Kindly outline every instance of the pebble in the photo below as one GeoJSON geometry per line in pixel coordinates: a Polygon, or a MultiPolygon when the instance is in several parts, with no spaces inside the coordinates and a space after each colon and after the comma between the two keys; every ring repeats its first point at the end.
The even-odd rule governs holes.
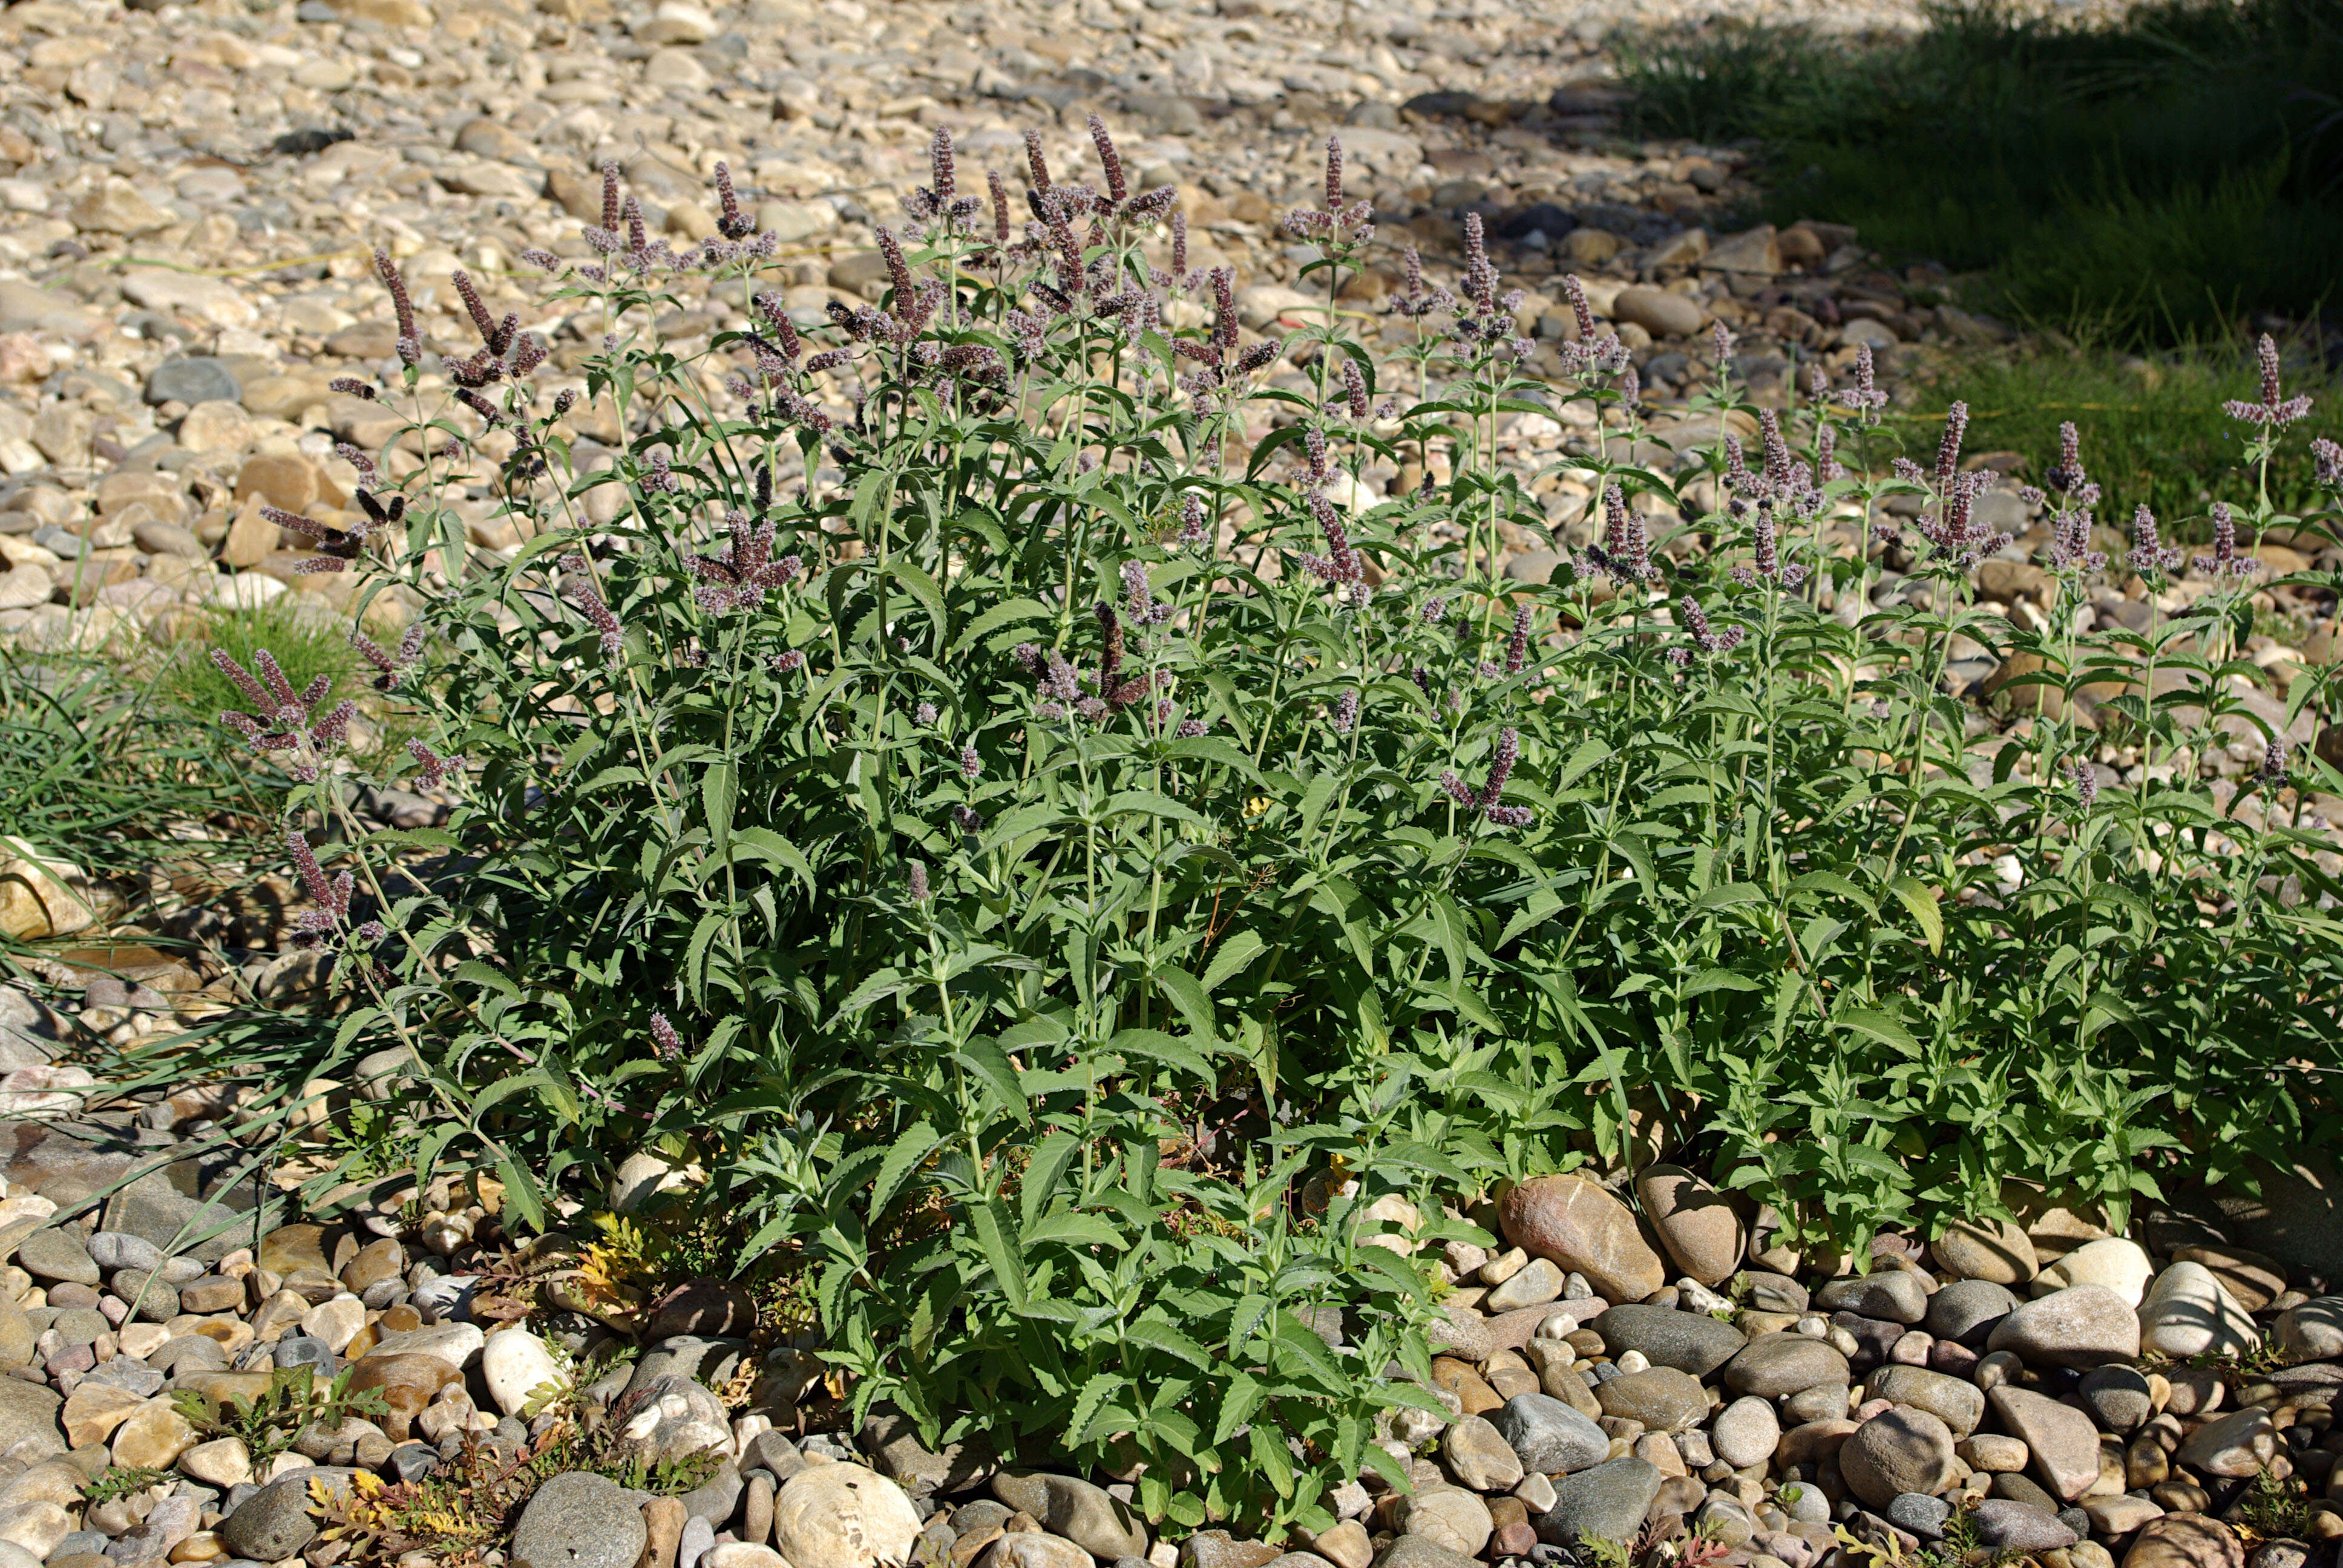
{"type": "Polygon", "coordinates": [[[1639,1459],[1623,1456],[1554,1482],[1555,1503],[1534,1522],[1540,1539],[1572,1543],[1593,1535],[1617,1542],[1631,1537],[1659,1493],[1663,1479],[1656,1468],[1639,1459]]]}
{"type": "MultiPolygon", "coordinates": [[[[1087,1481],[1058,1474],[1003,1472],[993,1477],[990,1489],[1000,1501],[1039,1520],[1045,1528],[1073,1541],[1099,1557],[1144,1556],[1150,1541],[1144,1525],[1124,1503],[1087,1481]]],[[[817,1467],[793,1478],[782,1487],[776,1505],[776,1545],[795,1563],[800,1555],[783,1536],[782,1524],[794,1507],[803,1512],[816,1506],[809,1500],[839,1497],[872,1508],[876,1519],[890,1518],[887,1496],[901,1499],[900,1489],[881,1478],[884,1493],[833,1479],[799,1493],[797,1489],[809,1477],[823,1474],[827,1467],[817,1467]]],[[[904,1502],[903,1513],[911,1518],[910,1535],[917,1535],[918,1523],[904,1502]]],[[[828,1561],[809,1548],[803,1553],[809,1561],[828,1561]]],[[[892,1550],[908,1551],[908,1535],[904,1545],[892,1550]]]]}
{"type": "Polygon", "coordinates": [[[2157,1276],[2138,1306],[2139,1349],[2150,1354],[2182,1359],[2208,1354],[2237,1356],[2259,1349],[2260,1336],[2245,1310],[2230,1298],[2215,1275],[2201,1263],[2181,1261],[2173,1263],[2157,1276]]]}
{"type": "Polygon", "coordinates": [[[2137,1307],[2155,1270],[2144,1248],[2127,1239],[2111,1237],[2092,1241],[2072,1250],[2040,1271],[2028,1288],[2036,1297],[2075,1285],[2090,1284],[2105,1287],[2125,1300],[2127,1305],[2137,1307]]]}
{"type": "Polygon", "coordinates": [[[641,1509],[615,1482],[596,1473],[575,1472],[554,1476],[539,1486],[525,1507],[513,1536],[509,1559],[516,1568],[632,1568],[641,1554],[648,1536],[641,1509]]]}
{"type": "Polygon", "coordinates": [[[2054,1496],[2063,1502],[2074,1502],[2099,1479],[2099,1438],[2088,1414],[2040,1393],[2011,1385],[1993,1389],[1986,1398],[2008,1432],[2027,1445],[2033,1473],[2054,1496]]]}
{"type": "Polygon", "coordinates": [[[1673,1265],[1702,1287],[1716,1287],[1739,1269],[1747,1244],[1747,1228],[1742,1213],[1746,1201],[1725,1195],[1700,1177],[1679,1166],[1654,1162],[1637,1173],[1634,1189],[1643,1212],[1656,1231],[1673,1265]]]}
{"type": "Polygon", "coordinates": [[[1993,1327],[1986,1342],[1989,1351],[2010,1351],[2027,1362],[2085,1369],[2137,1356],[2142,1349],[2142,1319],[2121,1295],[2101,1284],[2083,1283],[2021,1303],[1993,1327]]]}
{"type": "Polygon", "coordinates": [[[1570,1405],[1544,1393],[1523,1393],[1509,1399],[1490,1417],[1491,1424],[1528,1470],[1549,1475],[1586,1469],[1602,1462],[1609,1454],[1610,1439],[1599,1425],[1570,1405]]]}
{"type": "Polygon", "coordinates": [[[2026,1283],[2036,1275],[2038,1266],[2035,1250],[2024,1228],[2010,1220],[1978,1220],[1955,1221],[1931,1244],[1931,1250],[1940,1265],[1957,1279],[1979,1281],[2006,1287],[2026,1283]]]}
{"type": "Polygon", "coordinates": [[[1726,1362],[1749,1342],[1735,1327],[1703,1313],[1636,1304],[1610,1307],[1588,1324],[1614,1355],[1640,1352],[1651,1365],[1669,1367],[1704,1379],[1726,1362]]]}
{"type": "Polygon", "coordinates": [[[1860,1423],[1838,1450],[1839,1466],[1850,1490],[1873,1509],[1885,1509],[1899,1493],[1915,1492],[1934,1494],[1951,1483],[1958,1475],[1954,1436],[1943,1421],[1925,1411],[1898,1407],[1860,1423]]]}
{"type": "Polygon", "coordinates": [[[2076,1533],[2049,1512],[2005,1499],[1994,1498],[1978,1502],[1971,1511],[1971,1525],[1979,1543],[1989,1550],[2023,1553],[2056,1550],[2075,1544],[2076,1533]]]}
{"type": "Polygon", "coordinates": [[[2246,1558],[2242,1543],[2227,1524],[2193,1513],[2181,1513],[2150,1521],[2140,1528],[2122,1561],[2122,1568],[2244,1568],[2246,1558]]]}
{"type": "Polygon", "coordinates": [[[1830,1344],[1801,1334],[1774,1333],[1754,1339],[1724,1365],[1721,1377],[1735,1392],[1773,1398],[1792,1395],[1819,1385],[1848,1383],[1850,1372],[1845,1353],[1830,1344]]]}

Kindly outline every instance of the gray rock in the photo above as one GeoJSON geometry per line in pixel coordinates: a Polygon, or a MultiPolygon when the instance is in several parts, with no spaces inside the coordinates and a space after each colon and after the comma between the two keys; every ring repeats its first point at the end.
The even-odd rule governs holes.
{"type": "Polygon", "coordinates": [[[877,1472],[898,1482],[912,1495],[960,1493],[988,1481],[999,1466],[990,1444],[980,1439],[946,1443],[940,1453],[920,1442],[914,1422],[892,1405],[875,1406],[860,1430],[858,1439],[877,1472]]]}
{"type": "Polygon", "coordinates": [[[168,1377],[178,1377],[188,1372],[226,1371],[228,1365],[226,1353],[219,1342],[205,1335],[189,1333],[179,1335],[168,1341],[146,1358],[150,1367],[168,1377]]]}
{"type": "Polygon", "coordinates": [[[243,393],[238,378],[223,360],[210,357],[194,357],[167,361],[155,368],[146,378],[145,400],[152,406],[174,400],[192,405],[207,401],[240,402],[243,393]]]}
{"type": "Polygon", "coordinates": [[[96,1286],[100,1282],[100,1271],[83,1242],[66,1231],[44,1228],[25,1236],[16,1248],[15,1261],[36,1279],[96,1286]]]}
{"type": "Polygon", "coordinates": [[[769,1430],[750,1440],[744,1461],[747,1469],[765,1469],[778,1483],[784,1482],[806,1467],[807,1462],[785,1432],[769,1430]]]}
{"type": "Polygon", "coordinates": [[[82,1382],[101,1383],[121,1388],[142,1398],[150,1397],[160,1392],[166,1379],[165,1373],[150,1365],[127,1356],[118,1355],[84,1376],[82,1382]]]}
{"type": "Polygon", "coordinates": [[[1714,1456],[1737,1470],[1769,1460],[1780,1442],[1781,1425],[1771,1402],[1755,1396],[1744,1396],[1729,1402],[1715,1419],[1710,1439],[1714,1456]]]}
{"type": "Polygon", "coordinates": [[[1917,1493],[1906,1493],[1894,1497],[1885,1512],[1889,1522],[1926,1541],[1941,1540],[1951,1513],[1951,1506],[1940,1498],[1917,1493]]]}
{"type": "Polygon", "coordinates": [[[1755,1311],[1802,1313],[1809,1309],[1811,1298],[1805,1287],[1792,1277],[1759,1269],[1747,1269],[1735,1277],[1735,1284],[1738,1292],[1745,1295],[1749,1306],[1755,1311]]]}
{"type": "Polygon", "coordinates": [[[2076,1532],[2059,1520],[2054,1512],[1998,1497],[1989,1497],[1976,1503],[1971,1514],[1972,1528],[1979,1543],[1990,1550],[2028,1553],[2060,1549],[2074,1545],[2078,1538],[2076,1532]]]}
{"type": "Polygon", "coordinates": [[[729,1382],[751,1349],[749,1342],[740,1339],[676,1336],[653,1342],[636,1364],[625,1392],[632,1395],[661,1378],[679,1377],[712,1388],[729,1382]]]}
{"type": "Polygon", "coordinates": [[[2288,1309],[2278,1317],[2274,1332],[2281,1348],[2296,1355],[2325,1359],[2343,1356],[2343,1296],[2318,1296],[2288,1309]]]}
{"type": "Polygon", "coordinates": [[[731,1519],[744,1487],[744,1479],[739,1463],[728,1460],[709,1481],[681,1497],[688,1518],[704,1518],[715,1528],[720,1529],[731,1519]]]}
{"type": "Polygon", "coordinates": [[[2091,1371],[2079,1381],[2077,1391],[2104,1431],[2126,1437],[2153,1416],[2153,1394],[2147,1377],[2133,1366],[2107,1365],[2091,1371]]]}
{"type": "Polygon", "coordinates": [[[2084,1369],[2137,1358],[2141,1349],[2142,1319],[2122,1295],[2103,1285],[2082,1284],[2057,1291],[2018,1305],[1992,1330],[1986,1342],[1989,1351],[2009,1350],[2028,1362],[2084,1369]]]}
{"type": "Polygon", "coordinates": [[[1815,1294],[1813,1304],[1821,1311],[1849,1312],[1862,1317],[1907,1325],[1918,1324],[1926,1317],[1929,1302],[1928,1292],[1918,1274],[1890,1265],[1866,1275],[1827,1281],[1815,1294]]]}
{"type": "Polygon", "coordinates": [[[1710,1402],[1698,1379],[1674,1368],[1654,1366],[1641,1372],[1624,1374],[1604,1383],[1596,1393],[1605,1415],[1640,1421],[1647,1430],[1671,1435],[1695,1426],[1707,1415],[1710,1402]]]}
{"type": "Polygon", "coordinates": [[[1005,1523],[1015,1511],[992,1499],[978,1499],[963,1504],[953,1510],[950,1517],[950,1523],[956,1536],[976,1534],[1005,1523]]]}
{"type": "Polygon", "coordinates": [[[1849,1489],[1870,1507],[1885,1509],[1900,1493],[1914,1492],[1935,1494],[1949,1484],[1958,1471],[1953,1433],[1941,1419],[1923,1410],[1899,1406],[1862,1423],[1846,1440],[1839,1452],[1840,1469],[1849,1489]]]}
{"type": "Polygon", "coordinates": [[[297,1555],[317,1536],[317,1525],[308,1513],[307,1472],[291,1473],[256,1491],[222,1521],[217,1529],[220,1543],[236,1556],[272,1563],[297,1555]]]}
{"type": "Polygon", "coordinates": [[[1986,1407],[1985,1395],[1974,1383],[1948,1374],[1899,1363],[1879,1367],[1867,1377],[1865,1385],[1867,1396],[1926,1411],[1945,1422],[1957,1442],[1975,1432],[1986,1407]]]}
{"type": "Polygon", "coordinates": [[[1482,1568],[1476,1559],[1463,1556],[1422,1535],[1402,1535],[1393,1539],[1391,1544],[1374,1559],[1373,1568],[1482,1568]]]}
{"type": "Polygon", "coordinates": [[[88,1237],[85,1249],[94,1262],[103,1270],[136,1269],[151,1271],[161,1267],[165,1255],[160,1247],[140,1236],[123,1231],[101,1230],[88,1237]]]}
{"type": "Polygon", "coordinates": [[[1598,1465],[1609,1452],[1609,1438],[1594,1422],[1560,1400],[1545,1394],[1524,1392],[1514,1396],[1488,1418],[1498,1432],[1520,1458],[1525,1470],[1550,1475],[1598,1465]]]}
{"type": "Polygon", "coordinates": [[[306,1334],[287,1334],[278,1341],[273,1351],[273,1364],[279,1369],[306,1365],[314,1368],[320,1378],[330,1379],[340,1371],[339,1360],[326,1341],[306,1334]]]}
{"type": "Polygon", "coordinates": [[[65,1452],[65,1445],[57,1413],[64,1401],[60,1395],[43,1386],[14,1377],[0,1377],[0,1453],[27,1441],[39,1456],[65,1452]]]}
{"type": "Polygon", "coordinates": [[[1974,1349],[1982,1349],[1996,1324],[2016,1309],[2018,1301],[2007,1288],[1988,1280],[1968,1279],[1947,1284],[1930,1297],[1923,1325],[1934,1338],[1956,1342],[1974,1349]]]}
{"type": "Polygon", "coordinates": [[[1644,1304],[1627,1304],[1609,1308],[1589,1324],[1614,1357],[1631,1350],[1642,1352],[1654,1367],[1667,1367],[1704,1379],[1746,1346],[1747,1337],[1731,1325],[1708,1315],[1644,1304]]]}
{"type": "Polygon", "coordinates": [[[1778,1332],[1758,1336],[1724,1365],[1722,1375],[1727,1386],[1736,1393],[1779,1399],[1818,1385],[1848,1383],[1852,1378],[1846,1357],[1825,1341],[1799,1334],[1778,1332]]]}
{"type": "Polygon", "coordinates": [[[726,1410],[711,1392],[689,1379],[669,1374],[634,1388],[613,1408],[613,1416],[621,1422],[622,1441],[648,1463],[670,1461],[728,1444],[731,1437],[726,1410]]]}
{"type": "Polygon", "coordinates": [[[2034,1480],[2021,1473],[1996,1473],[1989,1484],[1990,1498],[2024,1507],[2045,1516],[2055,1516],[2060,1506],[2059,1502],[2034,1480]]]}
{"type": "Polygon", "coordinates": [[[1644,1460],[1630,1456],[1610,1461],[1554,1483],[1556,1500],[1553,1507],[1531,1520],[1541,1541],[1567,1547],[1591,1536],[1624,1543],[1632,1538],[1659,1492],[1663,1478],[1657,1469],[1644,1460]]]}
{"type": "MultiPolygon", "coordinates": [[[[166,1251],[174,1251],[200,1262],[216,1262],[230,1251],[251,1242],[248,1217],[222,1202],[203,1202],[179,1190],[172,1181],[173,1173],[186,1169],[185,1162],[172,1170],[150,1171],[126,1185],[107,1201],[103,1218],[104,1230],[126,1232],[166,1251]]],[[[249,1200],[249,1184],[240,1184],[236,1191],[249,1200]]]]}
{"type": "Polygon", "coordinates": [[[1091,1483],[1063,1475],[1002,1471],[993,1477],[990,1489],[1000,1501],[1031,1516],[1048,1531],[1071,1540],[1097,1557],[1144,1556],[1149,1540],[1144,1525],[1128,1505],[1091,1483]]]}
{"type": "Polygon", "coordinates": [[[514,1534],[509,1558],[515,1568],[632,1568],[643,1552],[647,1533],[639,1504],[612,1480],[591,1473],[574,1472],[554,1476],[540,1486],[526,1506],[514,1534]]]}

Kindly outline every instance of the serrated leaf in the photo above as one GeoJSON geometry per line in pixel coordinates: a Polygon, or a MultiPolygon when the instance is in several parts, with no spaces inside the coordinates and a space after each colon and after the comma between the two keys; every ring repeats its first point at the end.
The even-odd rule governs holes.
{"type": "Polygon", "coordinates": [[[1031,1289],[1022,1257],[1021,1241],[1015,1222],[1003,1201],[995,1198],[970,1205],[970,1218],[983,1254],[1012,1311],[1024,1313],[1031,1301],[1031,1289]]]}

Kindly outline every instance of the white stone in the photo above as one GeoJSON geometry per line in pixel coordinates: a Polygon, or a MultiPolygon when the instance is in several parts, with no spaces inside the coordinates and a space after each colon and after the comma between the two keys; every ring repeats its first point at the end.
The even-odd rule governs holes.
{"type": "Polygon", "coordinates": [[[225,1489],[251,1479],[251,1463],[248,1449],[241,1439],[230,1436],[198,1444],[180,1454],[178,1464],[180,1471],[198,1481],[225,1489]]]}
{"type": "Polygon", "coordinates": [[[97,918],[90,903],[78,890],[84,879],[78,869],[70,863],[39,849],[23,838],[0,838],[0,934],[27,940],[66,934],[85,929],[97,918]]]}
{"type": "Polygon", "coordinates": [[[650,45],[694,45],[705,42],[719,31],[715,19],[705,10],[684,0],[663,0],[646,20],[631,28],[637,39],[650,45]]]}
{"type": "Polygon", "coordinates": [[[2030,1293],[2036,1298],[2073,1285],[2094,1284],[2104,1286],[2123,1298],[2127,1305],[2137,1308],[2154,1274],[2154,1267],[2145,1250],[2128,1239],[2112,1237],[2091,1241],[2070,1251],[2041,1271],[2030,1284],[2030,1293]]]}
{"type": "Polygon", "coordinates": [[[703,1568],[791,1568],[790,1564],[773,1550],[762,1545],[734,1542],[715,1545],[702,1558],[703,1568]]]}
{"type": "Polygon", "coordinates": [[[258,317],[255,305],[226,280],[158,268],[132,268],[124,275],[121,286],[124,297],[136,306],[161,313],[187,315],[222,328],[251,327],[258,317]]]}
{"type": "Polygon", "coordinates": [[[2248,1314],[2231,1298],[2210,1270],[2193,1261],[2174,1263],[2157,1278],[2137,1309],[2143,1353],[2182,1359],[2206,1354],[2238,1355],[2258,1349],[2262,1341],[2248,1314]]]}
{"type": "Polygon", "coordinates": [[[860,1465],[841,1463],[811,1467],[789,1479],[775,1501],[773,1542],[782,1556],[794,1564],[821,1564],[825,1568],[867,1568],[908,1558],[920,1531],[920,1522],[907,1495],[895,1483],[860,1465]]]}
{"type": "Polygon", "coordinates": [[[48,601],[55,590],[55,584],[49,571],[40,565],[26,563],[0,575],[0,610],[30,608],[48,601]]]}
{"type": "Polygon", "coordinates": [[[539,1389],[554,1392],[568,1386],[569,1380],[541,1341],[525,1328],[511,1327],[487,1337],[481,1354],[482,1376],[489,1394],[503,1414],[518,1415],[539,1389]]]}
{"type": "Polygon", "coordinates": [[[347,1293],[333,1297],[309,1310],[301,1320],[301,1332],[324,1342],[338,1356],[366,1325],[367,1310],[359,1297],[347,1293]]]}
{"type": "Polygon", "coordinates": [[[483,1353],[486,1337],[478,1325],[468,1323],[440,1324],[384,1336],[369,1354],[410,1353],[433,1355],[460,1369],[469,1367],[483,1353]]]}

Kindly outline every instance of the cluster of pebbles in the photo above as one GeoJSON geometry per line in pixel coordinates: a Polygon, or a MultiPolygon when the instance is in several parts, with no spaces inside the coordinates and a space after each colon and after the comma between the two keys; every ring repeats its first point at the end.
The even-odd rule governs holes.
{"type": "MultiPolygon", "coordinates": [[[[2064,1208],[1955,1225],[1933,1241],[1884,1235],[1865,1262],[1791,1247],[1775,1217],[1664,1163],[1610,1186],[1584,1175],[1534,1178],[1469,1213],[1503,1243],[1419,1254],[1444,1282],[1430,1389],[1445,1413],[1401,1408],[1377,1432],[1407,1489],[1370,1470],[1325,1498],[1334,1526],[1266,1542],[1212,1530],[1161,1541],[1131,1510],[1131,1477],[1006,1469],[976,1442],[931,1451],[886,1406],[854,1432],[823,1430],[822,1366],[809,1342],[755,1336],[755,1307],[735,1285],[697,1280],[650,1303],[622,1334],[550,1285],[520,1322],[512,1291],[521,1271],[551,1281],[575,1242],[505,1234],[493,1185],[353,1192],[346,1221],[273,1223],[243,1173],[214,1152],[217,1095],[191,1089],[85,1108],[17,1101],[0,1173],[0,1568],[114,1568],[158,1562],[332,1565],[351,1550],[336,1506],[367,1472],[389,1484],[446,1475],[468,1443],[510,1462],[577,1408],[649,1474],[693,1462],[680,1496],[578,1469],[544,1483],[499,1553],[517,1568],[1444,1568],[1605,1563],[1614,1545],[1651,1568],[1851,1568],[1936,1554],[1946,1568],[2018,1554],[2059,1568],[2313,1568],[2343,1535],[2343,1433],[2330,1423],[2343,1370],[2343,1303],[2316,1274],[2229,1241],[2217,1224],[2158,1209],[2126,1237],[2064,1208]],[[274,1432],[188,1418],[266,1395],[277,1370],[302,1367],[382,1402],[274,1432]]],[[[624,1210],[657,1190],[634,1161],[610,1196],[624,1210]]],[[[1407,1251],[1414,1216],[1394,1210],[1387,1244],[1407,1251]]],[[[42,1037],[12,1025],[5,1043],[23,1054],[42,1037]]],[[[1339,1345],[1339,1313],[1312,1323],[1339,1345]]]]}

